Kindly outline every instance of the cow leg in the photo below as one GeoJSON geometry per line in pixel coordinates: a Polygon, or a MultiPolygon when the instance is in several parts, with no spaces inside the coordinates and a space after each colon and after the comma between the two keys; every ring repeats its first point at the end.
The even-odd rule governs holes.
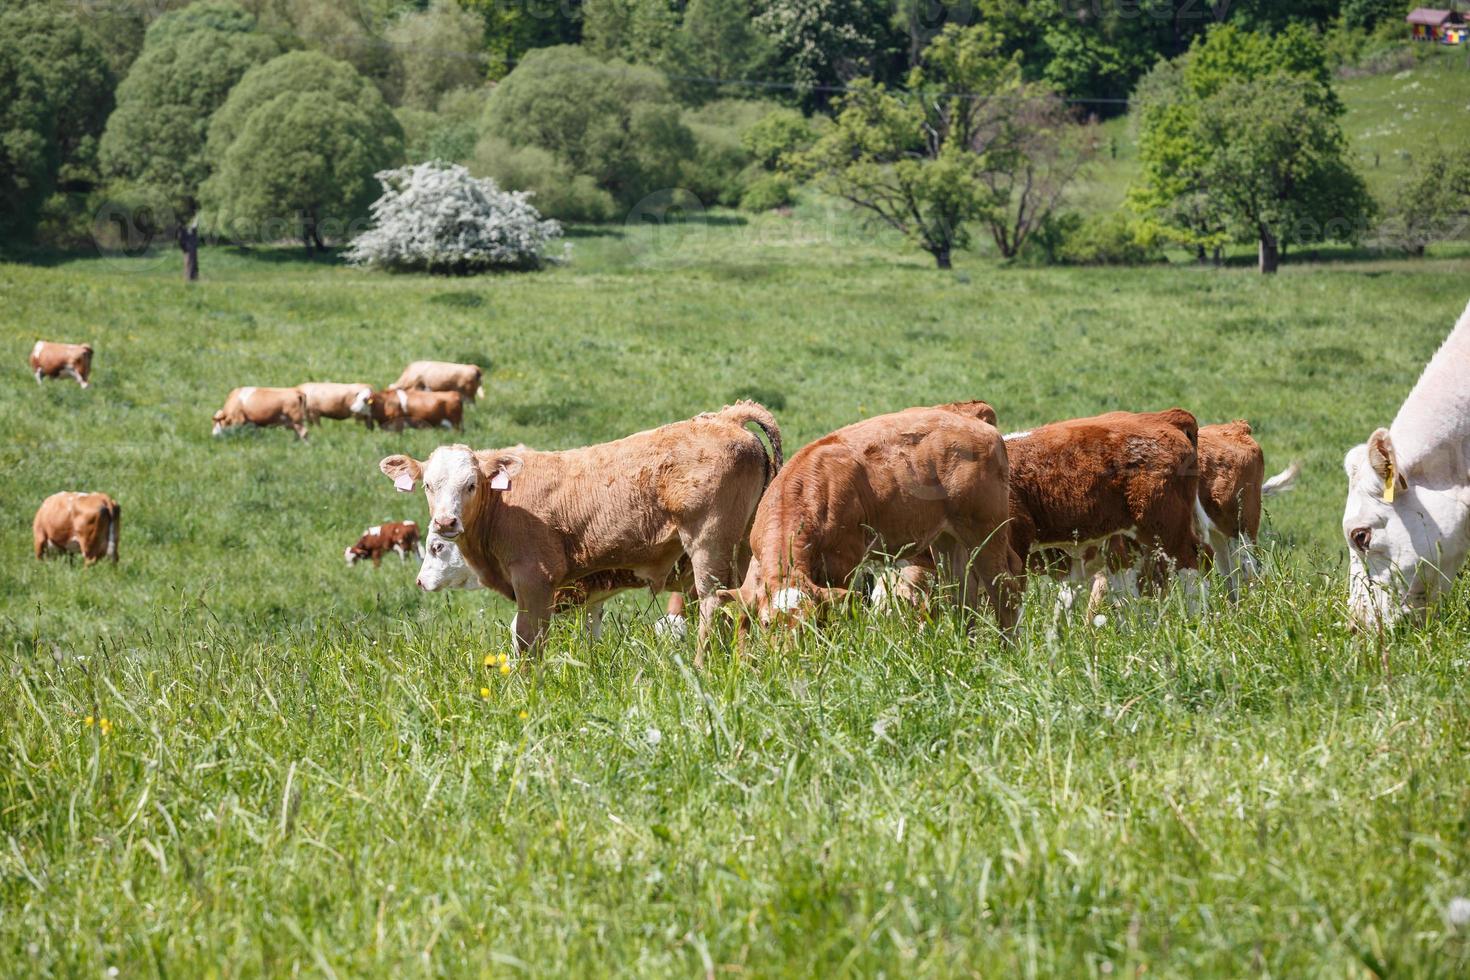
{"type": "Polygon", "coordinates": [[[555,588],[542,576],[531,573],[519,576],[512,569],[511,582],[517,606],[517,613],[513,621],[514,631],[513,639],[516,653],[530,652],[539,644],[551,615],[555,588]]]}
{"type": "Polygon", "coordinates": [[[686,553],[690,556],[694,587],[699,598],[699,624],[694,665],[697,669],[703,667],[715,616],[720,605],[717,592],[724,584],[733,582],[733,559],[738,543],[719,540],[705,541],[697,537],[686,543],[686,553]]]}
{"type": "Polygon", "coordinates": [[[43,370],[37,368],[34,373],[37,384],[40,385],[43,383],[43,370]]]}
{"type": "Polygon", "coordinates": [[[587,626],[589,637],[594,641],[600,640],[602,632],[603,610],[603,602],[588,603],[587,610],[587,626]]]}

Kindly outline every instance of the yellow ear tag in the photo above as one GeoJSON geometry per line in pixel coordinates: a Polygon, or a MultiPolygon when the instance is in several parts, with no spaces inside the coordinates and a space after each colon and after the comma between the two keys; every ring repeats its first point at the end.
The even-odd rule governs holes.
{"type": "Polygon", "coordinates": [[[1386,483],[1382,498],[1386,503],[1393,503],[1395,492],[1395,472],[1392,462],[1389,462],[1387,468],[1386,483]]]}

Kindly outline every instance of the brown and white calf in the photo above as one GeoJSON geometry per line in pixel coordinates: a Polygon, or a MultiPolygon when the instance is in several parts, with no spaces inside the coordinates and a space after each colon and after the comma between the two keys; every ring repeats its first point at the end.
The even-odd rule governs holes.
{"type": "Polygon", "coordinates": [[[42,559],[50,551],[82,554],[88,567],[106,555],[115,563],[118,559],[118,541],[120,521],[120,507],[111,497],[103,493],[63,491],[52,495],[43,501],[33,520],[34,552],[36,559],[42,559]]]}
{"type": "Polygon", "coordinates": [[[1260,528],[1262,499],[1292,490],[1299,474],[1299,465],[1293,462],[1288,468],[1270,479],[1265,479],[1264,453],[1254,438],[1248,421],[1238,420],[1233,422],[1203,426],[1198,431],[1198,451],[1200,471],[1196,516],[1201,535],[1213,550],[1216,566],[1225,577],[1231,599],[1238,598],[1239,590],[1259,573],[1253,552],[1260,528]]]}
{"type": "Polygon", "coordinates": [[[482,370],[478,365],[424,360],[410,363],[395,382],[389,386],[389,390],[418,390],[442,392],[455,391],[472,403],[477,397],[483,397],[482,370]]]}
{"type": "Polygon", "coordinates": [[[300,439],[307,439],[306,419],[307,413],[305,396],[296,388],[258,387],[248,386],[234,389],[228,395],[223,408],[213,415],[213,435],[218,436],[227,430],[247,425],[259,427],[284,427],[293,429],[300,439]]]}
{"type": "Polygon", "coordinates": [[[842,598],[855,571],[873,554],[914,554],[942,567],[959,586],[962,609],[973,616],[982,590],[1003,631],[1014,626],[1025,574],[1007,536],[1009,466],[1006,446],[994,425],[995,413],[985,402],[970,402],[901,411],[864,420],[836,431],[801,449],[778,475],[760,503],[750,535],[752,559],[743,585],[720,594],[741,604],[743,621],[791,625],[817,613],[823,604],[842,598]]]}
{"type": "Polygon", "coordinates": [[[411,553],[422,560],[424,554],[419,542],[419,530],[415,521],[407,520],[402,522],[391,521],[367,528],[355,544],[345,549],[344,558],[349,567],[364,559],[371,560],[374,567],[378,567],[383,556],[391,551],[397,553],[402,561],[406,561],[411,553]]]}
{"type": "Polygon", "coordinates": [[[369,404],[372,422],[391,431],[401,431],[405,428],[429,428],[438,427],[463,431],[463,397],[457,390],[443,392],[398,389],[372,393],[369,404]]]}
{"type": "Polygon", "coordinates": [[[306,421],[313,425],[323,418],[338,420],[356,419],[371,427],[372,423],[370,400],[373,393],[372,385],[363,383],[307,382],[296,386],[305,398],[306,421]]]}
{"type": "Polygon", "coordinates": [[[558,452],[540,452],[523,447],[477,452],[464,445],[439,447],[423,462],[401,454],[383,458],[379,468],[404,492],[423,482],[431,514],[430,531],[455,542],[482,584],[516,601],[516,647],[529,649],[541,638],[559,590],[600,571],[622,570],[631,574],[629,581],[658,590],[668,587],[678,561],[687,554],[700,604],[701,649],[718,602],[716,589],[733,581],[738,551],[770,475],[781,468],[780,429],[767,409],[750,402],[741,403],[604,444],[558,452]],[[759,426],[771,443],[771,456],[746,424],[759,426]]]}
{"type": "Polygon", "coordinates": [[[73,344],[42,341],[38,340],[30,353],[29,364],[38,384],[45,378],[68,377],[78,382],[82,389],[88,388],[93,347],[89,344],[73,344]]]}
{"type": "Polygon", "coordinates": [[[1011,541],[1023,561],[1039,550],[1059,554],[1065,559],[1053,569],[1064,577],[1053,628],[1074,603],[1076,587],[1119,564],[1117,535],[1138,548],[1140,581],[1162,593],[1176,571],[1192,592],[1197,588],[1201,549],[1194,518],[1198,484],[1198,425],[1192,414],[1176,408],[1154,413],[1117,412],[1054,423],[1005,436],[1011,464],[1011,541]]]}

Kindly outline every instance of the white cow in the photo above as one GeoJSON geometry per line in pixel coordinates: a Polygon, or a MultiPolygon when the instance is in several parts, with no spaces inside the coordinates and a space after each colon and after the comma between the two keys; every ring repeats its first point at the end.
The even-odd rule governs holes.
{"type": "Polygon", "coordinates": [[[1357,628],[1389,627],[1406,614],[1421,619],[1438,596],[1449,589],[1470,548],[1470,310],[1468,306],[1451,333],[1428,365],[1389,428],[1378,428],[1368,439],[1348,452],[1344,463],[1349,485],[1343,522],[1350,558],[1349,617],[1357,628]]]}

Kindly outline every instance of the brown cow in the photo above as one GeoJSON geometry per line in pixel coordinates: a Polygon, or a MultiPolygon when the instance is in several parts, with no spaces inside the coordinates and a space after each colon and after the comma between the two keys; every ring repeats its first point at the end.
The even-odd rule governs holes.
{"type": "Polygon", "coordinates": [[[38,340],[31,351],[29,363],[38,384],[45,378],[69,377],[77,381],[82,389],[89,388],[89,378],[93,347],[89,344],[73,344],[50,342],[38,340]]]}
{"type": "Polygon", "coordinates": [[[1241,588],[1259,573],[1252,549],[1259,535],[1262,499],[1292,490],[1301,469],[1295,461],[1285,470],[1268,480],[1264,479],[1265,465],[1263,452],[1254,438],[1248,421],[1238,420],[1234,422],[1204,426],[1199,429],[1198,446],[1200,477],[1196,518],[1203,537],[1213,550],[1217,565],[1226,578],[1231,599],[1237,599],[1241,588]]]}
{"type": "Polygon", "coordinates": [[[118,540],[120,521],[120,507],[110,496],[101,493],[63,491],[44,499],[33,520],[34,551],[36,559],[43,559],[48,550],[69,553],[81,553],[88,567],[106,555],[115,563],[118,559],[118,540]]]}
{"type": "Polygon", "coordinates": [[[247,425],[261,427],[279,426],[293,429],[301,440],[307,439],[305,396],[296,388],[282,388],[249,386],[233,389],[228,395],[223,408],[213,415],[213,435],[218,436],[228,429],[247,425]]]}
{"type": "Polygon", "coordinates": [[[531,648],[542,636],[557,590],[601,570],[625,570],[646,587],[665,588],[679,559],[688,554],[700,603],[701,652],[718,602],[714,590],[733,581],[738,550],[769,476],[781,466],[780,432],[773,416],[760,405],[745,402],[604,444],[560,452],[538,452],[524,447],[476,452],[463,445],[436,448],[425,463],[400,454],[383,458],[379,468],[406,492],[423,480],[431,515],[431,531],[456,542],[481,583],[516,601],[516,642],[519,649],[531,648]],[[771,442],[770,458],[758,438],[743,426],[757,424],[771,442]]]}
{"type": "Polygon", "coordinates": [[[1008,510],[1008,449],[993,425],[994,411],[982,401],[907,410],[871,418],[840,429],[801,449],[774,481],[759,506],[749,540],[753,556],[742,587],[721,592],[721,597],[739,602],[744,613],[766,626],[778,619],[789,624],[811,614],[820,604],[840,598],[854,573],[873,553],[922,554],[941,564],[958,583],[963,610],[973,617],[982,587],[1003,631],[1014,626],[1025,571],[1010,545],[1005,528],[1008,510]]]}
{"type": "Polygon", "coordinates": [[[322,417],[337,420],[356,419],[371,427],[372,423],[370,400],[374,390],[371,385],[364,383],[309,382],[296,386],[305,398],[307,423],[316,425],[322,417]]]}
{"type": "Polygon", "coordinates": [[[443,392],[397,389],[373,393],[368,400],[372,421],[386,429],[397,432],[402,431],[404,427],[421,428],[439,427],[463,431],[463,396],[457,391],[443,392]]]}
{"type": "Polygon", "coordinates": [[[415,521],[407,520],[400,522],[390,521],[367,528],[355,544],[345,549],[344,558],[349,567],[364,558],[371,560],[374,567],[378,567],[383,556],[390,551],[398,553],[401,561],[406,561],[410,552],[422,560],[423,552],[419,545],[419,531],[415,521]]]}
{"type": "Polygon", "coordinates": [[[471,403],[478,397],[483,397],[482,370],[478,365],[426,360],[411,362],[388,390],[419,390],[443,392],[456,391],[471,403]]]}

